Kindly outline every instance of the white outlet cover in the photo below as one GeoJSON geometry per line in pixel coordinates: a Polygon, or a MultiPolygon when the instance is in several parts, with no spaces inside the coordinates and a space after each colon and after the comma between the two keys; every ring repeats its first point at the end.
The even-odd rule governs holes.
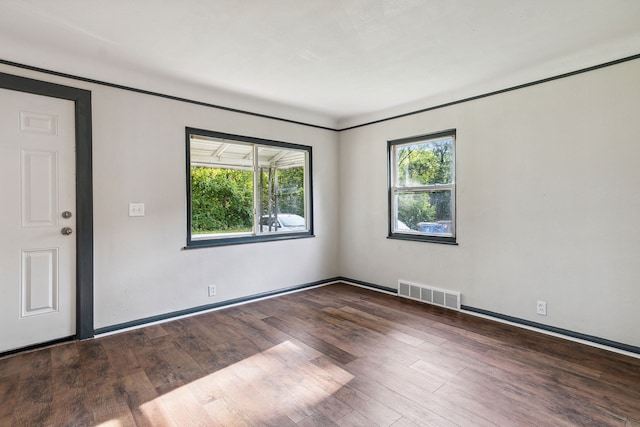
{"type": "Polygon", "coordinates": [[[140,202],[135,202],[137,203],[129,203],[129,216],[132,217],[141,216],[145,216],[145,204],[140,202]]]}
{"type": "Polygon", "coordinates": [[[543,301],[537,301],[537,314],[546,316],[547,312],[547,303],[543,301]]]}

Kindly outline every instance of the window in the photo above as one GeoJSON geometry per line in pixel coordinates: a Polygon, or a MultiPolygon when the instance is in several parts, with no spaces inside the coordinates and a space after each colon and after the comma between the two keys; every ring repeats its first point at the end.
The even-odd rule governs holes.
{"type": "Polygon", "coordinates": [[[389,165],[389,238],[426,241],[456,244],[455,205],[455,129],[434,134],[407,138],[388,142],[389,165]]]}
{"type": "Polygon", "coordinates": [[[187,247],[209,246],[306,237],[313,236],[311,185],[311,147],[288,143],[186,128],[187,159],[187,192],[188,230],[187,247]]]}

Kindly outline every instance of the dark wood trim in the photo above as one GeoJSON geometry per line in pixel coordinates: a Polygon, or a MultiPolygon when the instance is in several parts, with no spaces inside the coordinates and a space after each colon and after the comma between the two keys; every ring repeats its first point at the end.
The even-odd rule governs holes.
{"type": "Polygon", "coordinates": [[[189,250],[227,246],[268,242],[311,238],[315,238],[315,235],[308,232],[302,233],[285,233],[278,235],[251,235],[235,237],[210,239],[206,240],[190,240],[187,245],[182,248],[184,250],[189,250]]]}
{"type": "Polygon", "coordinates": [[[392,190],[393,184],[393,171],[395,166],[392,163],[392,151],[394,146],[407,144],[415,142],[451,137],[453,137],[453,143],[454,175],[457,168],[457,160],[456,156],[457,144],[457,131],[455,128],[427,134],[424,134],[387,141],[387,171],[388,215],[388,239],[423,242],[457,246],[457,198],[456,177],[454,176],[454,180],[453,201],[455,208],[453,214],[453,222],[454,236],[450,237],[423,234],[419,233],[411,233],[393,232],[392,221],[394,214],[392,207],[392,203],[394,195],[392,190]]]}
{"type": "Polygon", "coordinates": [[[462,305],[461,309],[472,313],[476,313],[517,324],[534,328],[581,340],[590,342],[604,346],[621,350],[636,354],[640,354],[640,347],[638,347],[610,340],[565,329],[523,319],[474,307],[462,305]]]}
{"type": "Polygon", "coordinates": [[[121,330],[145,325],[150,323],[168,320],[182,316],[196,314],[205,311],[223,308],[238,304],[246,303],[260,299],[276,296],[318,286],[321,286],[340,281],[339,278],[333,278],[280,289],[256,294],[248,296],[190,308],[162,314],[113,325],[95,329],[95,334],[97,335],[114,332],[121,330]]]}
{"type": "Polygon", "coordinates": [[[336,129],[332,128],[284,118],[249,111],[190,99],[136,88],[107,82],[75,75],[59,72],[37,67],[0,59],[0,64],[3,64],[28,70],[80,81],[109,87],[162,98],[182,102],[203,106],[230,112],[273,120],[325,130],[336,131],[336,129]]]}
{"type": "Polygon", "coordinates": [[[264,145],[299,150],[311,151],[311,146],[300,144],[283,141],[262,138],[251,136],[232,134],[191,127],[186,127],[185,130],[187,147],[189,143],[189,135],[195,135],[223,139],[231,141],[238,141],[256,145],[264,145]]]}
{"type": "Polygon", "coordinates": [[[136,329],[81,342],[77,341],[0,359],[0,426],[95,426],[117,422],[123,425],[192,425],[215,426],[246,425],[298,426],[378,425],[499,426],[525,425],[582,426],[640,426],[640,358],[618,354],[484,318],[341,283],[337,283],[136,329]]]}
{"type": "Polygon", "coordinates": [[[76,150],[76,254],[76,336],[79,340],[93,337],[94,313],[93,296],[94,292],[93,283],[93,212],[92,157],[92,125],[91,92],[86,90],[13,75],[0,72],[0,88],[73,101],[75,105],[76,150]]]}
{"type": "MultiPolygon", "coordinates": [[[[568,337],[582,340],[600,345],[633,353],[640,354],[640,347],[614,341],[561,328],[530,321],[490,311],[469,306],[462,305],[461,310],[480,314],[497,319],[503,320],[549,332],[551,332],[568,337]]],[[[355,284],[372,289],[397,294],[397,289],[378,285],[367,282],[344,277],[336,277],[334,280],[349,284],[355,284]]]]}
{"type": "MultiPolygon", "coordinates": [[[[78,180],[77,184],[78,234],[77,244],[78,254],[77,272],[78,276],[78,323],[77,332],[80,339],[90,338],[93,334],[93,221],[91,155],[91,92],[77,88],[16,76],[10,74],[0,73],[0,87],[15,90],[72,100],[76,103],[77,149],[77,163],[78,180]]],[[[640,53],[620,59],[520,85],[427,108],[341,129],[335,129],[226,107],[143,90],[49,70],[0,59],[0,64],[80,81],[203,106],[321,129],[340,132],[422,113],[484,98],[557,80],[640,59],[640,53]]],[[[366,282],[362,282],[347,278],[343,280],[367,286],[366,282]]],[[[610,342],[593,336],[597,341],[591,342],[610,342]]],[[[372,288],[384,288],[373,284],[372,288]]],[[[105,328],[100,328],[101,333],[105,332],[105,328]]],[[[624,346],[628,345],[611,342],[624,346]]],[[[197,307],[192,310],[201,309],[197,307]]]]}
{"type": "Polygon", "coordinates": [[[391,140],[389,140],[387,146],[388,150],[390,150],[392,146],[399,145],[403,145],[408,144],[414,142],[423,142],[428,140],[445,139],[452,136],[456,138],[457,133],[457,129],[453,128],[445,130],[431,133],[417,135],[391,140]]]}
{"type": "Polygon", "coordinates": [[[340,276],[332,280],[343,282],[348,284],[352,284],[360,286],[374,290],[376,290],[392,294],[397,296],[397,289],[389,287],[379,285],[368,282],[363,281],[349,278],[340,276]]]}
{"type": "Polygon", "coordinates": [[[187,211],[186,238],[186,245],[183,249],[189,250],[194,249],[263,242],[288,240],[304,238],[314,238],[314,225],[312,167],[313,159],[311,146],[247,136],[236,135],[201,129],[186,127],[185,131],[186,199],[187,211]],[[309,186],[305,189],[308,193],[306,202],[308,205],[307,214],[308,230],[302,232],[275,234],[247,235],[231,237],[221,237],[198,240],[192,238],[192,202],[190,147],[190,135],[199,135],[233,141],[239,141],[255,145],[270,146],[305,151],[308,157],[308,163],[305,168],[306,180],[309,186]]]}
{"type": "Polygon", "coordinates": [[[640,54],[636,54],[631,56],[593,66],[554,76],[519,85],[474,96],[413,111],[392,116],[381,119],[368,122],[361,124],[339,129],[340,132],[359,128],[414,115],[472,101],[534,86],[545,83],[566,78],[627,62],[640,59],[640,54]]]}
{"type": "Polygon", "coordinates": [[[640,53],[630,56],[589,67],[519,85],[474,96],[413,111],[343,128],[334,128],[307,123],[248,111],[189,99],[131,87],[64,73],[2,59],[0,59],[0,63],[10,66],[90,83],[152,96],[218,109],[226,111],[295,124],[313,128],[337,132],[345,131],[376,124],[451,106],[476,100],[541,84],[585,73],[635,60],[640,58],[640,53]]]}
{"type": "Polygon", "coordinates": [[[459,245],[455,238],[432,236],[425,236],[416,234],[416,235],[405,233],[394,233],[387,236],[387,239],[398,240],[433,243],[455,246],[459,245]]]}
{"type": "MultiPolygon", "coordinates": [[[[332,283],[339,282],[362,287],[391,294],[397,294],[397,289],[359,280],[340,276],[333,278],[290,287],[220,302],[145,318],[96,329],[94,333],[98,335],[140,326],[151,323],[161,321],[214,309],[219,309],[233,305],[251,302],[263,298],[272,297],[317,286],[326,285],[332,283]]],[[[469,306],[462,305],[461,310],[476,313],[545,331],[551,332],[568,337],[575,338],[612,348],[621,350],[640,355],[640,347],[638,347],[572,331],[526,320],[469,306]]]]}

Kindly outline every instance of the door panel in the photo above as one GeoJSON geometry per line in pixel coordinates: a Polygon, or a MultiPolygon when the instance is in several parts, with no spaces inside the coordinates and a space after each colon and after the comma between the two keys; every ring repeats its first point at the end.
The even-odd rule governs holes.
{"type": "Polygon", "coordinates": [[[22,310],[22,317],[54,312],[58,310],[58,248],[23,251],[22,266],[21,294],[22,310]]]}
{"type": "Polygon", "coordinates": [[[74,102],[16,91],[0,89],[0,198],[3,207],[0,212],[0,344],[1,352],[75,335],[75,299],[76,295],[75,272],[75,143],[74,102]],[[72,231],[65,236],[60,230],[66,227],[72,231]],[[70,211],[71,217],[63,218],[62,211],[70,211]]]}
{"type": "Polygon", "coordinates": [[[58,198],[57,191],[57,164],[57,153],[49,151],[32,151],[22,150],[22,168],[21,185],[22,213],[22,227],[57,226],[57,202],[58,198]]]}

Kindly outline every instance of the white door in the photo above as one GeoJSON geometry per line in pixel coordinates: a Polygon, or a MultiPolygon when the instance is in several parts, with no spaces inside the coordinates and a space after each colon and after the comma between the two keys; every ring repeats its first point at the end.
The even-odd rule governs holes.
{"type": "Polygon", "coordinates": [[[0,89],[0,353],[15,349],[75,335],[76,254],[75,237],[75,138],[74,105],[72,101],[8,90],[0,89]]]}

